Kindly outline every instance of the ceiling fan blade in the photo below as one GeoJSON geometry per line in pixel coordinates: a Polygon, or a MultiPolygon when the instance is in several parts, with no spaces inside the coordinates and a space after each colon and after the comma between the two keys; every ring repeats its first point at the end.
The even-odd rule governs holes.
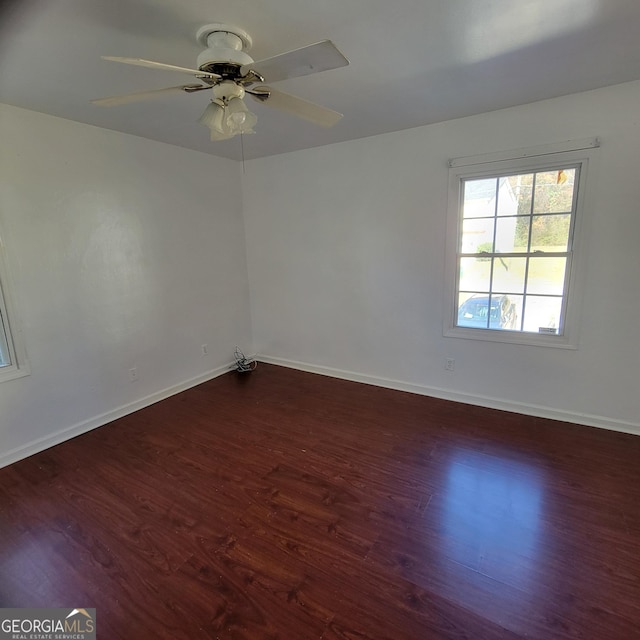
{"type": "Polygon", "coordinates": [[[336,124],[343,116],[343,115],[333,110],[305,100],[296,96],[265,86],[255,87],[256,95],[252,96],[259,102],[271,107],[281,110],[318,125],[326,127],[330,127],[336,124]],[[265,97],[268,92],[268,97],[265,97]]]}
{"type": "Polygon", "coordinates": [[[215,79],[222,77],[217,74],[183,67],[136,58],[119,57],[109,56],[101,56],[102,59],[126,64],[141,66],[149,68],[186,73],[200,77],[205,77],[215,79]]]}
{"type": "Polygon", "coordinates": [[[349,61],[335,46],[329,39],[311,45],[242,66],[240,71],[244,75],[251,70],[258,73],[270,82],[274,82],[337,68],[349,65],[349,61]]]}
{"type": "Polygon", "coordinates": [[[211,88],[206,85],[181,85],[179,86],[166,88],[133,93],[123,95],[91,100],[92,104],[106,107],[123,105],[130,103],[152,99],[166,95],[178,93],[190,93],[211,88]]]}

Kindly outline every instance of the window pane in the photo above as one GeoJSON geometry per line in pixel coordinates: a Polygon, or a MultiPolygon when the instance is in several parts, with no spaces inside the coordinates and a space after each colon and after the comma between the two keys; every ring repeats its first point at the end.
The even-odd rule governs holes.
{"type": "Polygon", "coordinates": [[[497,182],[495,177],[490,179],[468,180],[464,182],[464,193],[463,218],[486,217],[490,217],[495,215],[495,205],[497,182]]]}
{"type": "Polygon", "coordinates": [[[541,333],[559,333],[561,325],[560,320],[562,301],[562,297],[527,296],[524,315],[524,323],[523,330],[528,332],[541,333]],[[541,328],[547,330],[541,332],[541,328]]]}
{"type": "Polygon", "coordinates": [[[562,295],[564,290],[564,286],[566,263],[566,258],[562,257],[537,257],[529,259],[529,269],[527,281],[527,293],[533,294],[554,295],[562,295]]]}
{"type": "MultiPolygon", "coordinates": [[[[533,174],[520,174],[507,177],[509,185],[517,203],[517,215],[529,215],[531,212],[532,188],[533,182],[533,174]]],[[[499,205],[498,211],[498,215],[510,215],[499,205]]]]}
{"type": "Polygon", "coordinates": [[[488,292],[490,285],[490,274],[491,260],[488,258],[462,258],[460,261],[460,272],[459,291],[483,291],[488,292]]]}
{"type": "Polygon", "coordinates": [[[527,258],[504,258],[497,256],[494,260],[492,291],[502,293],[523,293],[524,289],[526,262],[527,258]]]}
{"type": "Polygon", "coordinates": [[[526,252],[527,248],[529,233],[529,217],[509,217],[505,218],[498,218],[496,221],[495,251],[501,253],[522,252],[526,252]]]}
{"type": "Polygon", "coordinates": [[[564,169],[537,173],[534,200],[534,213],[567,213],[572,211],[573,198],[575,175],[575,169],[564,169]]]}
{"type": "Polygon", "coordinates": [[[516,306],[509,296],[503,295],[491,295],[489,328],[507,330],[512,330],[516,328],[517,319],[516,306]]]}
{"type": "Polygon", "coordinates": [[[484,219],[471,219],[463,221],[463,226],[461,252],[468,253],[493,252],[493,241],[495,218],[484,219]]]}
{"type": "Polygon", "coordinates": [[[466,294],[460,296],[457,318],[457,326],[471,328],[481,328],[513,330],[518,328],[517,319],[517,305],[509,296],[501,295],[491,295],[478,293],[466,298],[466,294]]]}
{"type": "Polygon", "coordinates": [[[0,311],[0,367],[3,367],[11,365],[11,361],[7,343],[6,330],[5,332],[4,320],[0,311]]]}
{"type": "Polygon", "coordinates": [[[498,198],[497,215],[502,216],[513,216],[518,214],[518,201],[509,181],[506,177],[498,179],[498,198]]]}
{"type": "Polygon", "coordinates": [[[476,328],[488,328],[489,318],[489,295],[485,294],[475,294],[470,297],[466,294],[459,295],[459,302],[457,318],[457,326],[476,328]]]}
{"type": "Polygon", "coordinates": [[[565,214],[562,215],[533,216],[532,220],[531,239],[531,251],[537,250],[562,252],[567,250],[568,246],[571,218],[571,214],[565,214]]]}
{"type": "Polygon", "coordinates": [[[524,296],[518,295],[509,294],[509,300],[513,303],[514,307],[513,311],[514,315],[513,321],[513,325],[512,329],[517,331],[521,331],[522,316],[523,312],[523,308],[524,296]]]}

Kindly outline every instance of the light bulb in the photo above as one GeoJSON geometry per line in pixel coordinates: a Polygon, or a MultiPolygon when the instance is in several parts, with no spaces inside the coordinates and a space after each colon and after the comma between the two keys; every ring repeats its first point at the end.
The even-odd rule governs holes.
{"type": "Polygon", "coordinates": [[[230,131],[235,134],[242,133],[253,133],[253,127],[257,121],[257,117],[253,113],[249,111],[241,98],[236,97],[229,100],[225,110],[224,122],[230,131]]]}
{"type": "Polygon", "coordinates": [[[235,112],[237,113],[232,113],[228,116],[227,121],[230,127],[234,128],[238,128],[245,123],[246,119],[246,114],[242,112],[235,112]]]}

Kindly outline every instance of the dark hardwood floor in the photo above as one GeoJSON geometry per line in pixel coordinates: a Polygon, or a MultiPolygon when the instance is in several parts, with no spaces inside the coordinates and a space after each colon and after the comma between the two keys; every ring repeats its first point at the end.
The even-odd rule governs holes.
{"type": "Polygon", "coordinates": [[[0,475],[0,606],[96,607],[98,638],[105,640],[184,639],[461,640],[559,639],[630,640],[640,637],[640,437],[473,407],[261,364],[255,372],[241,377],[233,372],[1,470],[0,475]]]}

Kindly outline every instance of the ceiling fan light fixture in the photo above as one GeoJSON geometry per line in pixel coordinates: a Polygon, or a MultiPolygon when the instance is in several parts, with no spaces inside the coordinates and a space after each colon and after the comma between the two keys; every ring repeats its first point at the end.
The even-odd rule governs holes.
{"type": "Polygon", "coordinates": [[[199,119],[199,123],[209,128],[212,141],[225,140],[239,134],[254,133],[253,128],[257,122],[257,116],[248,110],[242,99],[238,97],[234,97],[226,104],[215,99],[210,102],[199,119]]]}
{"type": "Polygon", "coordinates": [[[233,135],[235,134],[228,134],[220,133],[216,130],[211,128],[210,133],[210,140],[213,142],[221,141],[229,139],[235,136],[233,135]]]}
{"type": "Polygon", "coordinates": [[[225,126],[224,120],[225,118],[225,107],[215,101],[211,101],[199,119],[199,123],[209,128],[211,135],[211,140],[215,141],[227,139],[232,137],[236,134],[232,132],[225,126]]]}
{"type": "Polygon", "coordinates": [[[227,129],[234,134],[243,133],[254,133],[253,128],[257,122],[257,116],[248,109],[242,98],[237,97],[231,99],[225,109],[224,120],[224,124],[227,129]]]}

